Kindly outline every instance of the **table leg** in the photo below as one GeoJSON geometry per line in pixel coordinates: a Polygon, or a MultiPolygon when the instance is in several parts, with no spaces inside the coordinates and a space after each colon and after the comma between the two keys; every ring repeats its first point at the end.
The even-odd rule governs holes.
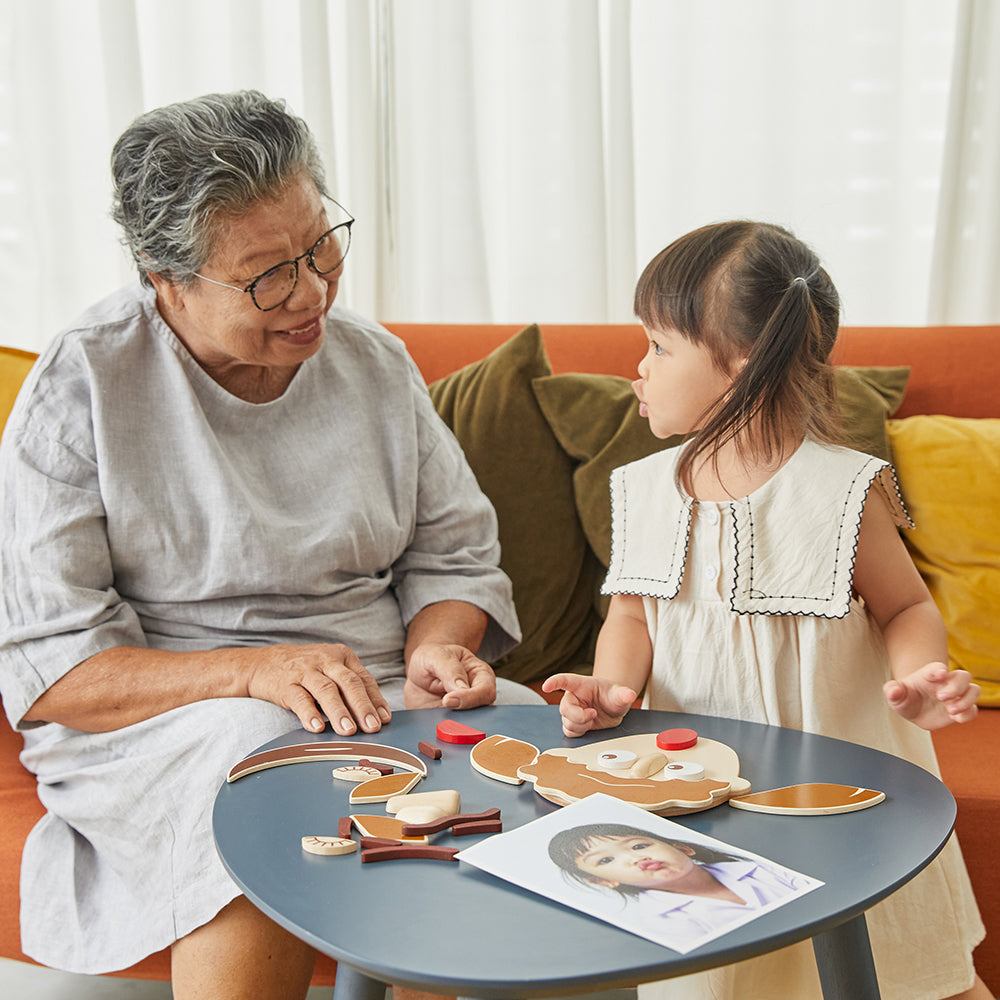
{"type": "Polygon", "coordinates": [[[338,962],[335,978],[333,1000],[384,1000],[387,988],[385,983],[372,978],[360,971],[342,962],[338,962]]]}
{"type": "Polygon", "coordinates": [[[824,1000],[881,1000],[865,917],[863,913],[851,920],[828,931],[815,935],[812,940],[820,978],[824,1000]]]}

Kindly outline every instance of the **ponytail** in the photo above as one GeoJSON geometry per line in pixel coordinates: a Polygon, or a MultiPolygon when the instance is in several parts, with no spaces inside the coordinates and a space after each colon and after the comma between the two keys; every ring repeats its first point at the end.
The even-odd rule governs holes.
{"type": "Polygon", "coordinates": [[[705,227],[677,240],[648,265],[636,288],[636,313],[649,328],[672,328],[708,349],[718,369],[734,376],[729,391],[705,414],[678,464],[678,482],[690,491],[693,469],[702,456],[715,462],[719,448],[733,440],[746,458],[768,461],[777,457],[790,434],[832,443],[840,439],[833,373],[829,360],[839,325],[839,296],[812,251],[783,228],[763,223],[733,222],[705,227]]]}

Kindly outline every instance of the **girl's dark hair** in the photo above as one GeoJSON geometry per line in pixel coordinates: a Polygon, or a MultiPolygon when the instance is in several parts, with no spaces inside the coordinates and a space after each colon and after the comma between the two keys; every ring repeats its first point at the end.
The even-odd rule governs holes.
{"type": "MultiPolygon", "coordinates": [[[[548,846],[549,857],[561,870],[567,879],[592,888],[611,888],[597,886],[595,882],[577,866],[577,858],[590,848],[591,841],[612,837],[644,837],[672,846],[681,845],[692,850],[692,860],[699,864],[746,860],[740,856],[721,852],[702,844],[664,836],[621,824],[597,823],[584,825],[563,830],[554,835],[548,846]]],[[[612,890],[624,898],[639,895],[643,890],[639,887],[622,884],[612,890]]]]}
{"type": "Polygon", "coordinates": [[[838,293],[813,251],[790,232],[776,225],[750,221],[734,221],[707,225],[674,241],[649,263],[638,280],[634,300],[635,315],[651,330],[674,329],[690,341],[705,346],[719,370],[730,375],[738,358],[748,359],[727,393],[708,410],[679,463],[677,481],[688,486],[697,457],[714,458],[721,445],[735,439],[742,455],[758,460],[776,459],[789,433],[836,444],[841,438],[832,367],[828,360],[838,332],[840,305],[838,293]],[[753,436],[740,435],[750,425],[753,436]]]}

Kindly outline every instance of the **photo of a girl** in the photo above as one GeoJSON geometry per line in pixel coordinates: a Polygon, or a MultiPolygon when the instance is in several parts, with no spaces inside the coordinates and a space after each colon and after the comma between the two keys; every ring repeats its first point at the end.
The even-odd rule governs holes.
{"type": "Polygon", "coordinates": [[[620,824],[594,823],[562,830],[548,844],[548,855],[572,883],[618,894],[624,901],[635,901],[643,921],[663,921],[662,929],[678,947],[688,942],[693,947],[776,903],[810,887],[811,879],[747,855],[724,852],[702,844],[620,824]]]}
{"type": "Polygon", "coordinates": [[[596,793],[516,829],[495,836],[459,853],[458,859],[511,882],[684,954],[821,886],[823,882],[768,859],[687,829],[682,825],[610,796],[596,793]]]}

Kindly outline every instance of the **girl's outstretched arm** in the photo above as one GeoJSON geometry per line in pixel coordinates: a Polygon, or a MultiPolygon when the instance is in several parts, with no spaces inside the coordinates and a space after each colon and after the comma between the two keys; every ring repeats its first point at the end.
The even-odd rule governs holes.
{"type": "Polygon", "coordinates": [[[593,676],[565,673],[550,676],[542,685],[543,691],[564,690],[560,706],[564,734],[571,737],[581,736],[593,729],[611,728],[619,724],[645,685],[652,667],[652,650],[642,598],[635,595],[614,595],[597,641],[593,676]]]}
{"type": "Polygon", "coordinates": [[[905,718],[928,730],[941,728],[953,722],[967,722],[975,717],[980,690],[967,671],[947,669],[947,640],[945,626],[931,595],[913,563],[894,524],[886,500],[875,490],[871,490],[866,501],[861,524],[853,583],[883,633],[894,679],[885,684],[884,692],[890,706],[905,718]]]}

